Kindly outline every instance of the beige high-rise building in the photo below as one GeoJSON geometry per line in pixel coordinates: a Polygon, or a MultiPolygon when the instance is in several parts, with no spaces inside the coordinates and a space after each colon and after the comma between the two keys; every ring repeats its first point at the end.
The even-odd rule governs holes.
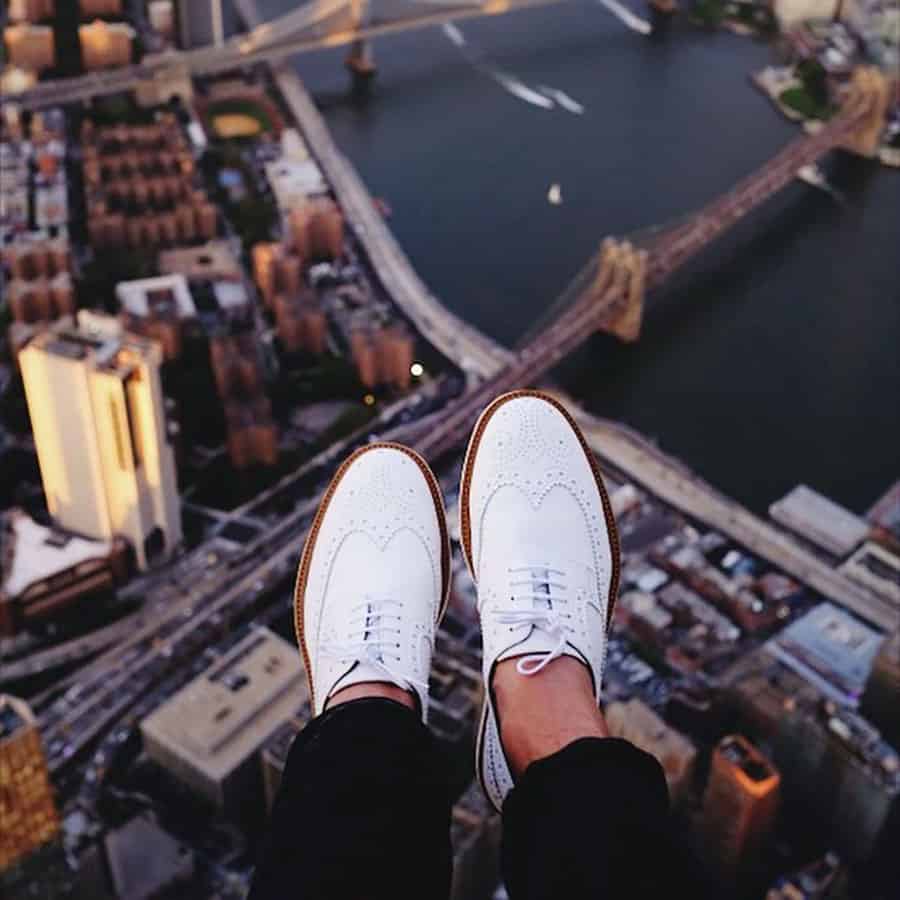
{"type": "Polygon", "coordinates": [[[181,541],[180,515],[173,450],[168,441],[159,371],[163,352],[158,344],[123,332],[116,319],[81,313],[78,327],[60,323],[37,336],[18,354],[49,512],[63,528],[103,541],[119,536],[131,542],[139,568],[145,569],[156,560],[166,557],[181,541]]]}
{"type": "Polygon", "coordinates": [[[60,827],[40,738],[33,713],[25,702],[8,695],[0,694],[0,804],[0,872],[30,852],[54,837],[60,827]]]}

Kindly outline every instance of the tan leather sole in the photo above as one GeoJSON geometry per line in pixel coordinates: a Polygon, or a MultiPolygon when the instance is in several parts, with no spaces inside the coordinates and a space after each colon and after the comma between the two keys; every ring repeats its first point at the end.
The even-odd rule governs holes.
{"type": "Polygon", "coordinates": [[[305,542],[298,569],[293,599],[295,635],[307,671],[312,709],[316,708],[314,695],[311,663],[305,639],[304,624],[304,596],[316,540],[329,504],[341,480],[353,463],[362,455],[373,450],[389,448],[403,452],[416,463],[426,479],[435,505],[435,510],[441,535],[441,556],[442,598],[435,620],[436,628],[445,614],[449,598],[450,584],[450,547],[441,488],[429,466],[421,456],[409,448],[393,442],[376,442],[357,449],[341,464],[328,487],[319,506],[305,542]]]}

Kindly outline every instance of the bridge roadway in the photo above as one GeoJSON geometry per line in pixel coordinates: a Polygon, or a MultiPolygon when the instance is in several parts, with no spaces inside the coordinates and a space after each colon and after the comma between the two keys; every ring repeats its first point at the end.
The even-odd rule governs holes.
{"type": "Polygon", "coordinates": [[[888,633],[900,630],[900,609],[854,582],[801,546],[788,535],[721,493],[698,476],[630,430],[615,422],[599,419],[570,404],[574,415],[594,451],[601,460],[607,460],[650,493],[691,517],[706,524],[821,594],[838,602],[845,607],[888,633]]]}
{"type": "Polygon", "coordinates": [[[511,362],[512,354],[453,314],[432,294],[415,271],[373,202],[371,196],[354,168],[335,145],[322,118],[296,73],[287,65],[272,67],[275,80],[316,159],[335,193],[349,223],[386,291],[425,337],[447,357],[455,362],[468,374],[483,378],[490,378],[511,362]]]}
{"type": "Polygon", "coordinates": [[[211,46],[182,51],[174,50],[148,57],[138,64],[40,83],[16,96],[14,100],[24,108],[29,109],[79,102],[95,97],[132,90],[141,81],[172,70],[183,70],[194,76],[211,76],[243,67],[275,62],[300,53],[349,44],[359,40],[476,17],[499,15],[521,9],[558,3],[564,0],[488,0],[484,2],[413,0],[401,5],[409,10],[394,19],[380,20],[377,12],[369,15],[368,22],[359,28],[351,22],[337,28],[328,25],[328,21],[354,15],[352,0],[314,0],[289,13],[264,23],[258,14],[248,15],[250,7],[238,0],[239,11],[247,22],[256,23],[250,33],[230,38],[221,46],[211,46]]]}

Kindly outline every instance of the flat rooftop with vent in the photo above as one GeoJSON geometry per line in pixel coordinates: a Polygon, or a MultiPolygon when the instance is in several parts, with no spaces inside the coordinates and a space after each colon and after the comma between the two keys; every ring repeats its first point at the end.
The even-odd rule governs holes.
{"type": "MultiPolygon", "coordinates": [[[[220,810],[230,807],[255,794],[248,790],[248,782],[260,777],[259,751],[280,726],[296,714],[308,696],[303,668],[297,648],[267,629],[258,628],[142,722],[141,728],[145,749],[153,760],[220,810]]],[[[261,785],[255,796],[262,798],[261,785]]]]}

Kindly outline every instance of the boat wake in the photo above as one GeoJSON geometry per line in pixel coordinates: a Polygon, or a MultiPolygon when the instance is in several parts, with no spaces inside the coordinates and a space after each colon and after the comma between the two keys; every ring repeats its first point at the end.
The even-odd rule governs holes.
{"type": "Polygon", "coordinates": [[[598,0],[598,3],[604,7],[630,29],[645,36],[652,34],[652,28],[651,24],[634,13],[617,0],[598,0]]]}
{"type": "Polygon", "coordinates": [[[473,51],[464,34],[457,26],[451,23],[447,23],[441,26],[444,33],[451,42],[460,49],[463,55],[474,68],[494,81],[511,95],[531,105],[548,110],[554,109],[558,106],[562,109],[571,113],[581,115],[584,111],[584,107],[564,92],[551,88],[542,86],[534,90],[516,76],[486,61],[483,56],[473,51]]]}
{"type": "Polygon", "coordinates": [[[543,95],[556,103],[563,109],[575,115],[582,115],[585,111],[585,107],[567,94],[560,90],[545,86],[540,86],[538,89],[543,95]]]}

